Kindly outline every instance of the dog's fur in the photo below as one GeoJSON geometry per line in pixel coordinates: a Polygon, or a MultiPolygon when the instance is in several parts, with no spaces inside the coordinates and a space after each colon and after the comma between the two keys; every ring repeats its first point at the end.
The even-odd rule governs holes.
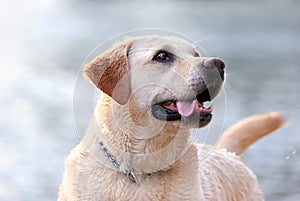
{"type": "MultiPolygon", "coordinates": [[[[162,121],[154,118],[150,111],[152,106],[157,102],[176,98],[178,100],[189,100],[202,91],[204,86],[209,80],[205,78],[211,76],[208,72],[201,70],[208,58],[198,57],[198,53],[194,46],[184,40],[173,37],[146,36],[128,39],[118,44],[85,66],[84,71],[84,76],[104,92],[100,97],[93,117],[82,141],[71,153],[66,161],[65,172],[59,194],[59,201],[108,200],[114,201],[137,200],[168,200],[172,201],[187,200],[258,201],[264,199],[255,175],[243,164],[240,158],[245,149],[255,141],[283,125],[284,121],[280,113],[271,113],[250,117],[234,126],[226,132],[216,146],[202,145],[191,143],[189,131],[191,127],[205,126],[209,121],[200,122],[200,124],[186,121],[162,121]],[[177,57],[170,63],[161,63],[153,61],[153,56],[157,51],[162,49],[170,52],[177,57]],[[100,140],[121,165],[117,169],[99,147],[100,140]],[[124,172],[133,168],[137,172],[138,183],[130,183],[124,172]],[[142,176],[141,172],[156,173],[148,178],[142,176]]],[[[223,80],[219,78],[215,88],[214,97],[221,88],[223,80]]]]}

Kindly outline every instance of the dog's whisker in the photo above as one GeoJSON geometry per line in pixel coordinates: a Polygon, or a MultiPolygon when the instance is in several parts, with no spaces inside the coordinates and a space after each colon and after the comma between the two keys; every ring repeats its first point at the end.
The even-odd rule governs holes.
{"type": "Polygon", "coordinates": [[[198,49],[199,47],[200,51],[201,49],[200,56],[202,56],[201,52],[202,52],[206,55],[209,56],[209,53],[198,43],[204,42],[202,41],[206,41],[212,38],[213,37],[204,37],[206,38],[196,39],[193,43],[193,45],[197,46],[198,49]]]}
{"type": "Polygon", "coordinates": [[[192,43],[195,45],[196,45],[201,42],[211,39],[213,37],[204,37],[206,38],[197,39],[192,43]]]}

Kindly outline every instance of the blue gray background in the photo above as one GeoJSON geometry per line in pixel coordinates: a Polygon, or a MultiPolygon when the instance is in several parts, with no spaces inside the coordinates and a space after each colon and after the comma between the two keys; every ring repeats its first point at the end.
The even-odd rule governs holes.
{"type": "Polygon", "coordinates": [[[239,120],[252,114],[275,110],[282,111],[290,118],[289,124],[274,134],[263,139],[250,148],[244,156],[244,161],[257,175],[267,200],[274,201],[300,201],[300,139],[299,135],[300,109],[300,2],[295,0],[231,1],[222,1],[218,0],[204,1],[191,0],[187,1],[158,0],[150,1],[85,1],[81,0],[69,1],[30,1],[1,1],[0,16],[0,64],[1,68],[0,81],[0,201],[48,201],[56,199],[59,185],[63,172],[64,160],[70,151],[79,141],[73,114],[73,93],[78,74],[86,57],[98,44],[117,34],[136,29],[151,28],[159,28],[175,31],[195,41],[206,39],[198,43],[211,55],[221,57],[227,65],[226,102],[226,113],[223,130],[239,120]]]}

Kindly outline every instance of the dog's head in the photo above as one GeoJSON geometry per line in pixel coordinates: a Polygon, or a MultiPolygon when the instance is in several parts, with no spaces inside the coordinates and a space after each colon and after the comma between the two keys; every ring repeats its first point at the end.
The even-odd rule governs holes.
{"type": "Polygon", "coordinates": [[[202,127],[208,124],[212,117],[212,107],[204,107],[204,102],[210,101],[216,97],[222,87],[224,79],[224,71],[225,65],[220,59],[216,58],[201,57],[195,46],[185,40],[174,37],[160,36],[144,36],[129,39],[116,45],[86,65],[84,69],[84,76],[88,79],[98,88],[111,97],[112,100],[118,103],[120,108],[125,105],[131,119],[131,121],[144,123],[145,119],[148,121],[162,121],[170,123],[190,125],[192,123],[198,127],[202,127]]]}

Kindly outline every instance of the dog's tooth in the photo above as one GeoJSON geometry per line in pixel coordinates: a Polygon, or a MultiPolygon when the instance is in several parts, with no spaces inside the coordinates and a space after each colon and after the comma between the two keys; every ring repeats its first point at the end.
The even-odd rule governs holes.
{"type": "Polygon", "coordinates": [[[172,103],[176,108],[176,101],[172,101],[172,103]]]}
{"type": "Polygon", "coordinates": [[[210,108],[212,105],[212,103],[208,101],[203,103],[204,108],[210,108]]]}

